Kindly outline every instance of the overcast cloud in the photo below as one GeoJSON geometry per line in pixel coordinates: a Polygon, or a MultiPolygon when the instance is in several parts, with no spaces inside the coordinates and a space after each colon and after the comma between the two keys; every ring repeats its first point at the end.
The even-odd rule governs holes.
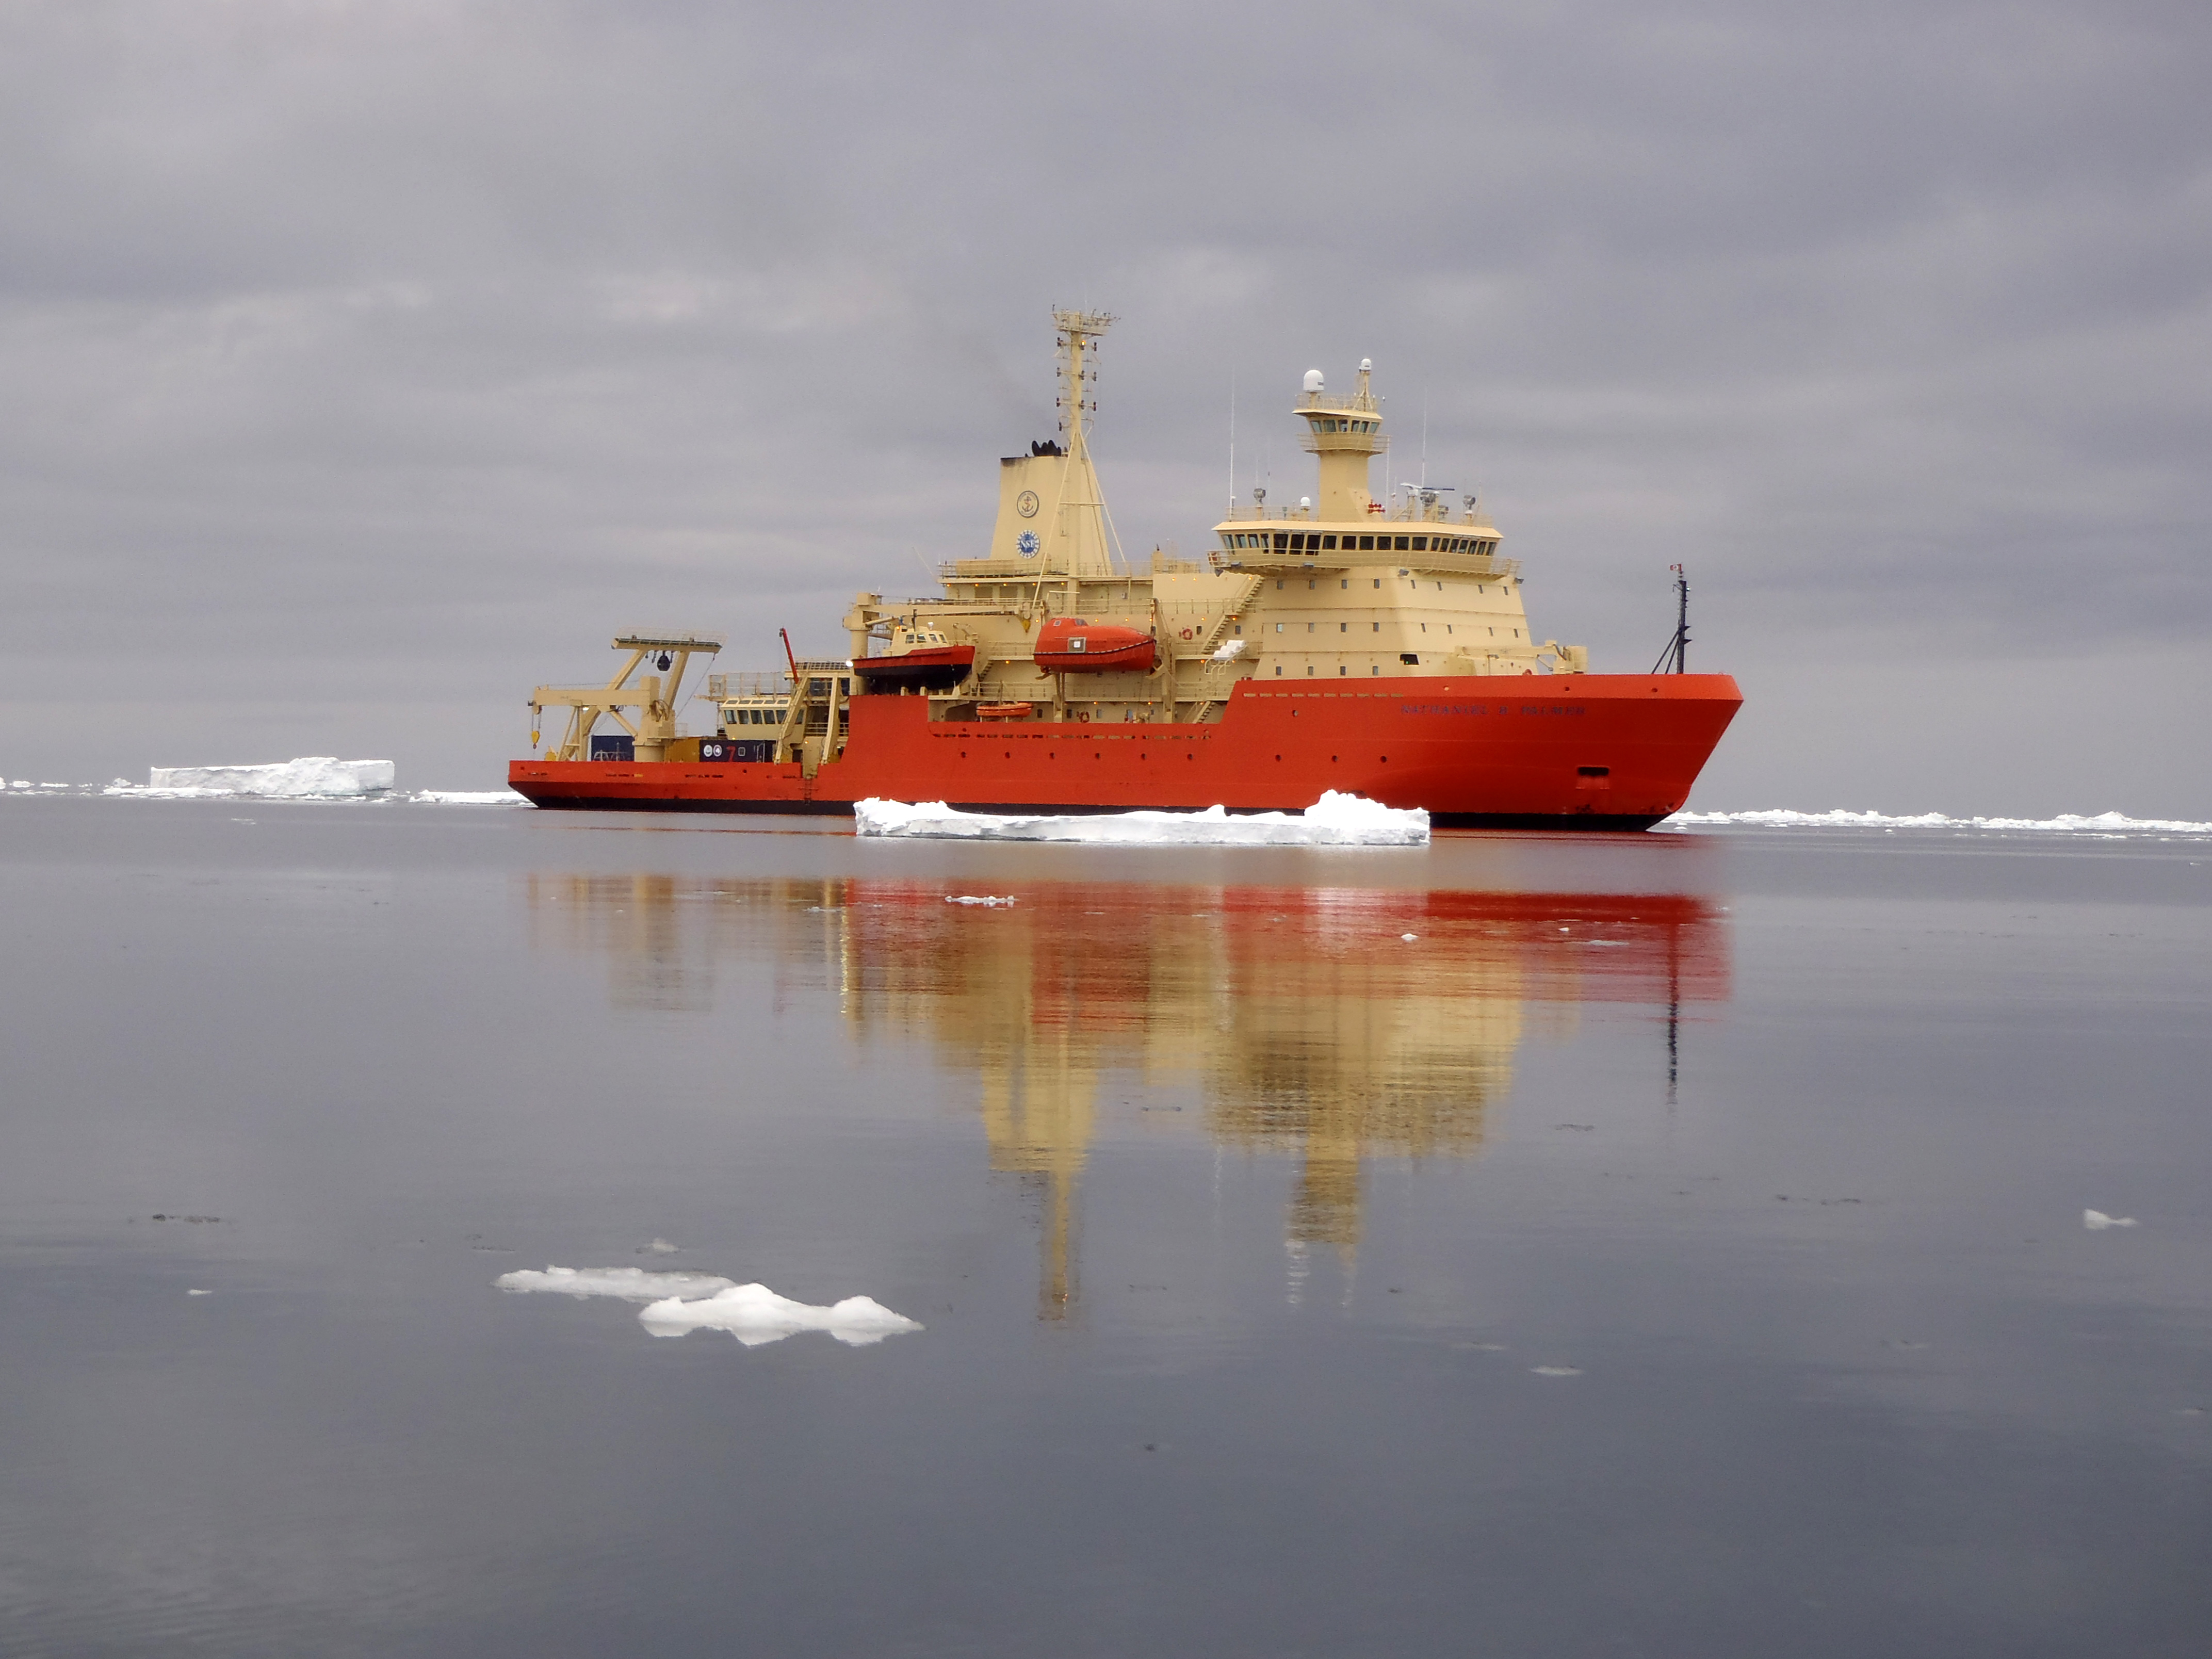
{"type": "Polygon", "coordinates": [[[1303,371],[1374,359],[1396,436],[1391,473],[1430,479],[1483,492],[1526,575],[1537,631],[1589,644],[1597,669],[1648,668],[1670,624],[1667,566],[1686,562],[1696,586],[1693,665],[1736,672],[1750,700],[1698,804],[2212,815],[2212,13],[2201,5],[1592,5],[759,7],[527,3],[68,3],[0,6],[0,771],[75,779],[316,752],[393,757],[407,785],[485,786],[526,743],[528,687],[605,672],[617,626],[726,629],[728,668],[773,662],[776,627],[825,652],[853,590],[924,591],[923,564],[975,550],[990,528],[997,456],[1052,431],[1050,306],[1110,308],[1095,446],[1124,544],[1197,548],[1227,499],[1232,381],[1241,490],[1310,489],[1287,410],[1303,371]]]}

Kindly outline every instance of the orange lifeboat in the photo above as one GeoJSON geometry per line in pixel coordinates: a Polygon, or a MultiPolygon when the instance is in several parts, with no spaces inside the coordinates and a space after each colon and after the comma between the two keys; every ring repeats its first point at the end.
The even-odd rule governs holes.
{"type": "Polygon", "coordinates": [[[1033,654],[1035,664],[1046,672],[1149,672],[1157,663],[1157,641],[1146,632],[1117,625],[1093,626],[1080,617],[1051,617],[1042,625],[1033,654]]]}

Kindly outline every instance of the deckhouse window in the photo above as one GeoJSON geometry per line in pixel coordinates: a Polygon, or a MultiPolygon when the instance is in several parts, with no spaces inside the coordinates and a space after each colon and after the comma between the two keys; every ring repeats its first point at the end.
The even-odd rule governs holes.
{"type": "Polygon", "coordinates": [[[1426,550],[1428,539],[1425,536],[1416,536],[1412,538],[1412,550],[1426,550]]]}
{"type": "Polygon", "coordinates": [[[1375,550],[1376,538],[1371,535],[1363,535],[1358,538],[1358,550],[1375,550]]]}

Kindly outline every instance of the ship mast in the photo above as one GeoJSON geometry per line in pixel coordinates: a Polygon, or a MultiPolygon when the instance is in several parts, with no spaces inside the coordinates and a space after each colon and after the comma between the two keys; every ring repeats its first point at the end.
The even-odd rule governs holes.
{"type": "Polygon", "coordinates": [[[1049,562],[1069,576],[1109,577],[1113,574],[1103,497],[1087,444],[1087,432],[1097,403],[1090,394],[1097,381],[1097,342],[1116,319],[1108,313],[1054,309],[1060,392],[1056,400],[1064,457],[1055,528],[1059,558],[1049,562]]]}

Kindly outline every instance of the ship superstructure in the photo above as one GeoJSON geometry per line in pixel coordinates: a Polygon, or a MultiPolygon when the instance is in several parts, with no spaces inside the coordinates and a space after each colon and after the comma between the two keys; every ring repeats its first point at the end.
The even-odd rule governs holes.
{"type": "Polygon", "coordinates": [[[1522,574],[1476,495],[1417,486],[1373,495],[1372,464],[1389,452],[1383,411],[1363,361],[1350,396],[1331,396],[1321,371],[1309,371],[1293,410],[1317,470],[1315,495],[1272,507],[1261,489],[1215,524],[1203,559],[1152,553],[1139,568],[1121,549],[1090,448],[1104,313],[1056,311],[1058,431],[1000,460],[998,516],[982,556],[944,563],[940,594],[911,599],[860,592],[844,617],[850,659],[805,662],[787,654],[786,672],[708,677],[715,731],[705,738],[673,737],[666,713],[678,685],[625,691],[625,677],[651,655],[701,647],[698,637],[617,642],[645,652],[608,688],[541,688],[532,705],[571,708],[569,729],[544,760],[514,763],[510,781],[539,804],[841,811],[871,793],[984,805],[1109,809],[1139,805],[1304,806],[1328,787],[1429,809],[1444,821],[1649,823],[1675,809],[1741,699],[1727,676],[1591,676],[1584,648],[1534,636],[1522,599],[1522,574]],[[601,714],[624,729],[608,738],[592,729],[601,714]]]}

